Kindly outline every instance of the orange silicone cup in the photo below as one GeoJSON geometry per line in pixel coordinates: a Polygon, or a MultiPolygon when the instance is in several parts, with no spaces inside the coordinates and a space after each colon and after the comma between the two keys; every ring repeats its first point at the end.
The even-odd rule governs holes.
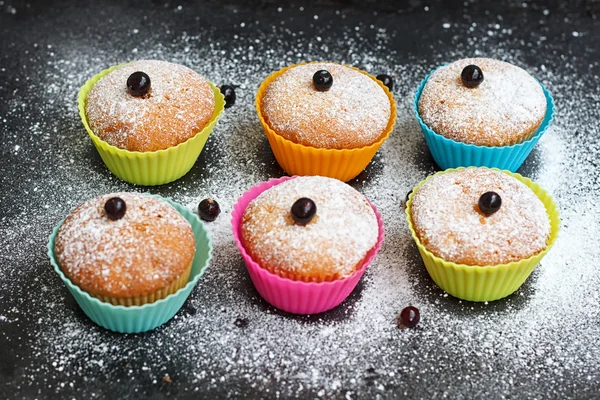
{"type": "Polygon", "coordinates": [[[319,175],[334,178],[346,182],[354,178],[365,169],[383,143],[389,136],[392,131],[396,121],[397,111],[395,100],[386,86],[374,77],[354,67],[348,66],[374,80],[384,91],[389,99],[391,108],[390,119],[381,137],[374,143],[365,147],[350,149],[333,149],[317,148],[298,144],[283,137],[274,131],[268,124],[262,112],[262,99],[269,84],[283,73],[303,63],[286,67],[272,74],[263,81],[258,90],[255,103],[259,119],[263,127],[272,150],[279,165],[290,175],[319,175]]]}

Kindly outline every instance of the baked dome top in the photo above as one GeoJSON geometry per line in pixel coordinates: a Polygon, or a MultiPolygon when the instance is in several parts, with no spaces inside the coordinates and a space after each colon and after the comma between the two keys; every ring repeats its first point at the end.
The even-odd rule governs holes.
{"type": "Polygon", "coordinates": [[[518,180],[502,172],[483,168],[468,168],[435,176],[415,192],[411,205],[411,217],[416,234],[423,245],[435,255],[445,260],[457,263],[471,265],[495,265],[525,259],[542,251],[547,245],[550,234],[550,222],[544,205],[531,189],[518,180]],[[480,195],[491,191],[496,192],[502,198],[502,204],[499,210],[489,216],[481,212],[478,205],[480,195]]]}
{"type": "Polygon", "coordinates": [[[483,146],[504,146],[518,143],[530,138],[542,123],[546,112],[546,100],[541,85],[524,70],[506,62],[487,58],[471,58],[456,61],[433,72],[425,84],[418,103],[418,110],[423,122],[435,132],[455,141],[483,146]],[[474,88],[465,87],[461,79],[461,71],[468,65],[476,65],[483,71],[484,81],[474,88]]]}
{"type": "Polygon", "coordinates": [[[317,148],[344,149],[364,147],[375,143],[384,133],[391,117],[391,106],[389,98],[382,87],[371,77],[357,70],[344,65],[332,63],[309,63],[292,67],[272,81],[268,86],[261,101],[261,107],[264,118],[270,127],[281,136],[296,143],[317,148]],[[333,76],[333,84],[328,91],[318,91],[313,84],[313,75],[320,70],[326,70],[333,76]]]}
{"type": "Polygon", "coordinates": [[[114,297],[132,297],[150,294],[167,286],[181,275],[193,260],[195,253],[195,240],[191,226],[185,218],[164,200],[151,196],[134,193],[117,193],[104,195],[84,203],[76,208],[65,220],[59,229],[55,244],[55,253],[59,265],[67,277],[84,291],[100,295],[114,297]],[[127,210],[122,218],[115,220],[108,218],[104,209],[105,201],[116,196],[124,200],[127,210]]]}
{"type": "Polygon", "coordinates": [[[244,213],[241,226],[241,235],[244,246],[253,259],[269,271],[294,279],[309,281],[333,280],[351,275],[366,255],[376,244],[378,237],[378,223],[372,207],[362,194],[343,182],[330,178],[312,176],[314,177],[299,177],[285,181],[265,191],[250,203],[244,213]],[[316,205],[316,215],[305,227],[294,222],[290,210],[295,201],[303,197],[311,198],[316,205]]]}
{"type": "Polygon", "coordinates": [[[150,152],[176,146],[194,136],[204,128],[212,117],[215,107],[214,93],[206,80],[201,76],[187,67],[163,61],[149,60],[142,60],[123,65],[104,76],[91,88],[86,100],[86,114],[91,129],[98,137],[114,146],[131,151],[150,152]],[[134,96],[127,91],[127,81],[130,75],[138,70],[150,76],[151,86],[150,92],[144,96],[134,96]]]}

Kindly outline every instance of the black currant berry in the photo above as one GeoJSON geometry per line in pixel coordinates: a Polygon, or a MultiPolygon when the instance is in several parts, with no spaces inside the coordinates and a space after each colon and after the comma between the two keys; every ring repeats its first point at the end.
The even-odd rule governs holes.
{"type": "Polygon", "coordinates": [[[236,100],[236,94],[233,86],[227,85],[220,85],[220,90],[224,97],[225,103],[225,108],[228,108],[234,105],[236,100]]]}
{"type": "Polygon", "coordinates": [[[485,192],[480,198],[478,204],[479,208],[482,212],[488,216],[496,212],[500,209],[502,202],[500,195],[495,192],[485,192]]]}
{"type": "Polygon", "coordinates": [[[376,76],[376,79],[382,82],[389,90],[391,92],[393,88],[393,81],[392,77],[386,74],[381,74],[376,76]]]}
{"type": "Polygon", "coordinates": [[[319,91],[328,91],[332,86],[333,82],[333,78],[331,74],[326,70],[318,70],[313,76],[313,83],[315,88],[319,91]]]}
{"type": "Polygon", "coordinates": [[[301,225],[306,225],[313,219],[316,214],[317,209],[316,205],[312,199],[306,198],[299,198],[293,205],[291,209],[291,213],[293,220],[297,223],[301,225]]]}
{"type": "Polygon", "coordinates": [[[151,87],[151,81],[149,76],[145,72],[138,71],[131,74],[127,80],[127,89],[129,93],[133,96],[139,97],[144,96],[150,91],[151,87]]]}
{"type": "Polygon", "coordinates": [[[114,197],[109,199],[105,202],[104,209],[107,217],[112,220],[116,220],[120,219],[125,215],[126,211],[126,204],[124,200],[118,197],[114,197]]]}
{"type": "Polygon", "coordinates": [[[461,74],[461,78],[464,85],[469,88],[473,88],[476,87],[483,82],[484,78],[482,70],[478,66],[474,65],[467,65],[463,70],[461,74]]]}
{"type": "Polygon", "coordinates": [[[398,327],[402,329],[415,327],[420,321],[420,312],[416,307],[412,306],[408,306],[402,310],[398,318],[398,327]]]}
{"type": "Polygon", "coordinates": [[[215,200],[211,198],[203,199],[199,204],[198,209],[198,213],[201,219],[208,221],[213,221],[217,218],[220,213],[220,209],[219,204],[215,200]]]}

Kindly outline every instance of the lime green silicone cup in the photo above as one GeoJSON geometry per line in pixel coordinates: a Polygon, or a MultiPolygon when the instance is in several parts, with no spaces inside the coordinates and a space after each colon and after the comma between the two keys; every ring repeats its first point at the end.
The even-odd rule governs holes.
{"type": "Polygon", "coordinates": [[[109,144],[94,134],[89,125],[85,110],[87,96],[91,89],[101,78],[124,64],[120,64],[105,70],[90,78],[80,90],[78,98],[78,106],[81,119],[92,141],[105,164],[112,173],[121,179],[130,183],[147,186],[159,185],[169,183],[182,177],[193,167],[217,121],[224,109],[224,98],[219,89],[209,82],[215,97],[215,108],[213,116],[204,129],[186,141],[176,146],[167,149],[150,152],[141,152],[124,150],[109,144]]]}
{"type": "Polygon", "coordinates": [[[212,256],[212,245],[210,237],[204,225],[194,213],[182,206],[159,196],[153,196],[163,199],[173,206],[191,225],[196,242],[196,250],[188,283],[183,288],[161,300],[139,306],[116,306],[109,303],[103,302],[83,291],[65,276],[57,263],[54,252],[56,235],[63,221],[55,227],[49,238],[48,247],[48,254],[51,264],[83,311],[92,321],[106,329],[121,333],[137,333],[151,330],[166,323],[178,312],[208,266],[212,256]]]}
{"type": "Polygon", "coordinates": [[[491,169],[505,173],[517,179],[530,188],[545,206],[551,227],[550,236],[547,246],[543,251],[526,259],[505,264],[482,266],[472,266],[450,262],[437,257],[422,244],[417,236],[412,222],[411,213],[412,200],[415,193],[427,182],[435,176],[453,171],[465,169],[461,167],[456,169],[448,169],[429,177],[417,185],[409,196],[406,209],[406,215],[412,236],[417,246],[429,275],[440,288],[455,297],[470,301],[480,302],[497,300],[508,296],[516,291],[529,276],[557,239],[560,225],[559,212],[551,197],[538,185],[529,179],[509,171],[492,168],[491,169]]]}

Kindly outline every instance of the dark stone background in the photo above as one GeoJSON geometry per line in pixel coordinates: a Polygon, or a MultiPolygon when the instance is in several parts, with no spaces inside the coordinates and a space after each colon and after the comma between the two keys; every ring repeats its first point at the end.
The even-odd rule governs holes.
{"type": "MultiPolygon", "coordinates": [[[[395,351],[377,353],[382,360],[358,367],[363,378],[351,389],[310,387],[297,393],[295,377],[289,376],[252,387],[243,379],[230,378],[222,384],[191,380],[176,362],[155,360],[143,350],[160,346],[151,334],[123,338],[129,356],[114,361],[96,374],[79,359],[67,378],[76,385],[61,387],[66,377],[50,369],[32,338],[41,327],[35,320],[49,312],[34,299],[47,286],[55,290],[68,313],[86,319],[49,268],[44,247],[49,230],[76,204],[97,193],[132,187],[112,177],[85,136],[74,106],[78,87],[100,69],[132,58],[131,48],[165,45],[177,42],[179,58],[182,32],[200,36],[197,51],[205,51],[212,42],[232,59],[239,44],[250,46],[259,38],[254,54],[271,47],[277,55],[285,47],[299,54],[281,56],[285,63],[302,61],[310,43],[317,34],[331,43],[328,51],[315,51],[320,57],[350,62],[363,59],[356,52],[364,49],[382,62],[378,65],[413,64],[416,71],[403,71],[415,78],[439,64],[471,53],[472,40],[485,37],[488,24],[499,22],[513,33],[496,32],[488,41],[476,45],[484,54],[499,55],[534,68],[548,82],[558,105],[557,124],[562,127],[566,147],[565,178],[570,195],[557,188],[562,213],[585,208],[577,199],[598,191],[598,124],[600,9],[599,1],[487,1],[318,1],[314,2],[238,1],[73,1],[61,0],[22,2],[0,0],[0,203],[2,242],[0,253],[0,315],[13,322],[0,321],[0,398],[205,398],[274,397],[276,390],[281,397],[392,398],[596,398],[600,397],[598,301],[585,312],[555,315],[564,336],[541,335],[541,350],[576,340],[587,345],[575,348],[570,356],[591,368],[569,369],[567,361],[554,369],[542,367],[547,357],[533,352],[529,366],[522,370],[507,364],[490,362],[494,370],[473,372],[479,362],[430,343],[424,345],[430,358],[425,359],[417,341],[397,349],[405,358],[416,357],[416,367],[393,378],[382,377],[378,368],[390,364],[395,351]],[[378,48],[367,43],[377,41],[376,31],[364,31],[348,52],[343,41],[357,24],[385,29],[389,36],[388,47],[378,48]],[[64,150],[72,144],[83,151],[73,159],[98,185],[94,186],[81,174],[69,174],[57,168],[69,161],[64,150]],[[157,371],[170,370],[174,381],[154,383],[140,371],[141,365],[154,365],[157,371]],[[70,82],[58,82],[52,68],[58,65],[57,59],[70,60],[70,82]],[[47,138],[33,140],[30,135],[37,122],[52,130],[47,138]],[[472,384],[456,384],[454,378],[463,372],[476,376],[472,384]],[[450,360],[450,367],[438,368],[437,353],[450,360]],[[72,200],[64,188],[71,186],[90,189],[75,191],[72,200]],[[471,34],[463,28],[476,21],[477,26],[471,34]],[[134,38],[128,33],[133,25],[141,30],[134,38]],[[381,381],[387,386],[383,391],[376,388],[381,381]],[[50,197],[51,209],[42,210],[50,197]],[[285,20],[283,28],[275,22],[285,20]],[[452,25],[444,30],[444,21],[452,25]],[[57,84],[57,90],[45,90],[57,84]]],[[[528,282],[511,303],[500,302],[484,307],[443,299],[445,310],[458,319],[487,312],[499,314],[505,321],[513,317],[511,310],[526,308],[536,282],[528,282]]],[[[183,189],[199,183],[216,185],[203,171],[204,166],[219,166],[219,139],[211,139],[193,171],[178,183],[154,189],[161,194],[181,200],[183,189]]],[[[413,266],[409,274],[428,288],[415,291],[422,302],[438,300],[440,293],[428,279],[414,247],[408,253],[413,266]]],[[[265,143],[257,156],[266,166],[258,175],[262,180],[282,174],[265,143]]],[[[345,311],[335,310],[320,317],[295,317],[301,329],[315,322],[328,324],[346,319],[345,311]]],[[[437,169],[421,139],[419,156],[411,160],[425,176],[437,169]]],[[[246,276],[235,281],[259,310],[274,312],[258,298],[246,276]]],[[[566,272],[571,266],[598,261],[598,246],[586,242],[586,248],[596,252],[572,259],[564,256],[566,272]]],[[[541,152],[536,148],[519,172],[533,178],[540,170],[541,152]]],[[[381,174],[381,163],[374,162],[352,185],[368,189],[371,177],[381,174]]],[[[262,61],[258,55],[249,74],[267,75],[277,65],[272,56],[262,61]]],[[[567,293],[597,293],[599,285],[597,275],[567,293]]],[[[121,340],[121,336],[103,332],[87,320],[84,326],[114,344],[121,340]]],[[[209,279],[203,289],[225,304],[228,300],[209,279]]],[[[415,86],[395,88],[396,99],[409,98],[415,86]]],[[[239,102],[252,103],[254,87],[241,90],[239,102]]],[[[217,76],[234,84],[245,79],[213,71],[217,76]]],[[[589,237],[597,233],[597,217],[590,215],[589,237]]],[[[194,315],[200,296],[197,291],[187,312],[194,315]]],[[[359,302],[363,283],[347,302],[359,302]]],[[[468,342],[459,332],[449,332],[451,337],[468,342]]],[[[437,332],[442,331],[442,323],[430,322],[437,332]]],[[[197,66],[206,73],[211,71],[211,65],[197,66]]],[[[422,329],[420,340],[431,340],[422,329]]],[[[255,182],[243,182],[243,188],[255,182]]]]}

